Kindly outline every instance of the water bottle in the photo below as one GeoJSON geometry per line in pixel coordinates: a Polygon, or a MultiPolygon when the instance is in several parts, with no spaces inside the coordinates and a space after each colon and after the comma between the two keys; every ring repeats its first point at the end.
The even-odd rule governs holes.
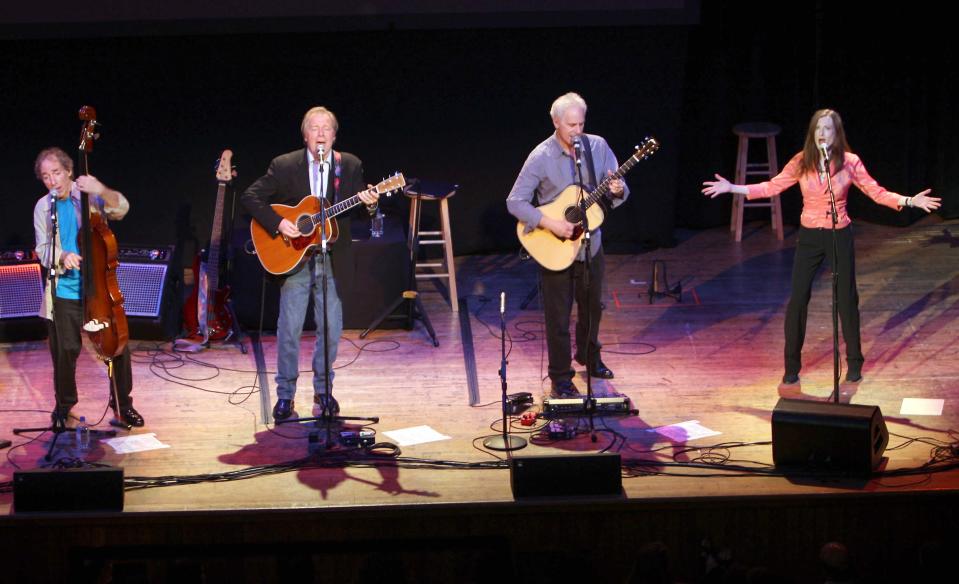
{"type": "Polygon", "coordinates": [[[76,445],[78,452],[86,452],[89,450],[90,440],[90,436],[89,427],[86,422],[85,416],[81,416],[75,429],[76,437],[76,445]]]}
{"type": "Polygon", "coordinates": [[[379,208],[377,208],[376,213],[371,218],[371,226],[370,230],[372,238],[379,238],[383,236],[384,230],[384,216],[379,208]]]}

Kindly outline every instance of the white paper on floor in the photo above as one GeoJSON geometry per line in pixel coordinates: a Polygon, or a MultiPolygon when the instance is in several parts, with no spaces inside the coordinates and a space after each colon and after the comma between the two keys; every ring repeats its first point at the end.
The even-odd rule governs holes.
{"type": "Polygon", "coordinates": [[[903,398],[900,411],[901,415],[927,415],[938,416],[942,414],[944,403],[944,399],[904,398],[903,398]]]}
{"type": "Polygon", "coordinates": [[[107,439],[103,441],[112,447],[115,452],[119,454],[125,454],[165,448],[169,448],[170,446],[159,441],[154,433],[146,433],[142,434],[133,434],[127,436],[107,439]]]}
{"type": "Polygon", "coordinates": [[[689,421],[648,429],[647,432],[655,432],[675,442],[685,442],[701,438],[719,435],[722,433],[715,431],[701,425],[697,419],[689,421]]]}
{"type": "Polygon", "coordinates": [[[393,440],[400,446],[407,446],[443,440],[451,439],[451,437],[441,434],[426,425],[413,427],[383,432],[384,435],[393,440]]]}

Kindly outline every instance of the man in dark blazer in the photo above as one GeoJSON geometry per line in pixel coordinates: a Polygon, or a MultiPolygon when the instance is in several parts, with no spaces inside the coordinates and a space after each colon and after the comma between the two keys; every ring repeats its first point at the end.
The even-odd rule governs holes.
{"type": "MultiPolygon", "coordinates": [[[[282,278],[279,317],[277,324],[277,400],[272,413],[276,421],[292,416],[299,368],[300,339],[311,293],[314,300],[317,334],[313,357],[313,380],[314,402],[334,414],[340,410],[335,398],[327,401],[325,378],[328,370],[331,383],[333,378],[332,364],[335,360],[343,325],[339,291],[352,284],[353,276],[349,212],[336,217],[340,235],[329,247],[329,266],[325,265],[318,249],[316,255],[310,253],[296,270],[282,278]],[[324,363],[323,315],[328,317],[329,361],[324,363]],[[327,274],[327,307],[323,306],[322,279],[325,270],[327,274]]],[[[332,150],[339,126],[334,113],[324,107],[314,107],[305,113],[301,127],[305,148],[284,154],[273,159],[265,175],[256,180],[245,192],[241,199],[243,206],[266,231],[276,237],[296,238],[302,235],[295,224],[276,213],[269,205],[277,203],[294,206],[307,196],[325,197],[331,204],[359,194],[368,211],[375,210],[379,194],[367,192],[360,159],[351,154],[332,150]]]]}

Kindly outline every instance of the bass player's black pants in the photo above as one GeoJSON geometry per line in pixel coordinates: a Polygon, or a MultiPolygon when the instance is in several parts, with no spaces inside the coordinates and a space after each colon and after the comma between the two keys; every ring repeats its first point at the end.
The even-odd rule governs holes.
{"type": "MultiPolygon", "coordinates": [[[[82,327],[83,319],[81,301],[56,297],[54,300],[53,321],[46,321],[48,332],[49,345],[53,363],[53,372],[56,401],[56,412],[64,417],[78,401],[76,378],[76,364],[82,349],[82,327]]],[[[128,345],[121,354],[113,359],[113,365],[120,408],[132,406],[130,394],[132,390],[132,372],[130,352],[128,345]]]]}

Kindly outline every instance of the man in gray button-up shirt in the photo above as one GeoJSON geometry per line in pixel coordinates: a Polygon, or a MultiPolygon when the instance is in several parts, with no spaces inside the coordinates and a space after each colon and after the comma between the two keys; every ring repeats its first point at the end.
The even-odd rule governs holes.
{"type": "MultiPolygon", "coordinates": [[[[600,229],[591,233],[590,289],[588,295],[584,285],[585,267],[585,246],[581,248],[573,264],[564,270],[557,271],[541,268],[544,313],[546,324],[549,370],[553,393],[557,395],[577,394],[577,390],[572,381],[574,372],[570,367],[570,313],[574,296],[577,304],[578,318],[576,333],[576,361],[585,365],[589,357],[592,376],[610,379],[614,373],[601,361],[598,331],[601,314],[600,299],[604,270],[600,229]]],[[[564,219],[550,218],[532,204],[535,195],[540,205],[552,202],[565,189],[578,181],[574,159],[574,139],[582,138],[587,107],[585,101],[577,93],[568,93],[554,100],[550,112],[555,132],[530,153],[507,199],[507,209],[525,226],[524,230],[546,229],[559,238],[571,238],[576,226],[564,219]]],[[[584,157],[587,162],[592,159],[594,169],[592,173],[583,164],[582,175],[584,182],[600,181],[617,169],[618,163],[606,140],[599,136],[587,134],[590,157],[584,157]]],[[[619,206],[630,193],[623,180],[615,179],[609,184],[610,198],[607,203],[613,207],[619,206]]]]}

